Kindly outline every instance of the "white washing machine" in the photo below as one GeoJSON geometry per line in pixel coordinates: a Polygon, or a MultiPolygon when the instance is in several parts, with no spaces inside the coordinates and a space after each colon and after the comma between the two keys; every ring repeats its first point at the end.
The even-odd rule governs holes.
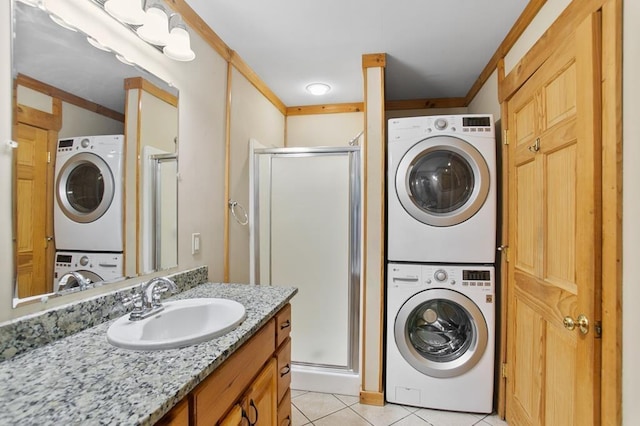
{"type": "Polygon", "coordinates": [[[65,274],[71,272],[78,272],[85,278],[89,279],[91,283],[107,281],[112,281],[123,277],[123,255],[120,253],[67,252],[62,252],[58,251],[55,258],[53,291],[57,292],[59,288],[59,279],[65,274]]]}
{"type": "Polygon", "coordinates": [[[495,322],[494,296],[494,268],[489,266],[467,265],[426,265],[389,263],[388,267],[387,292],[386,363],[386,397],[389,402],[420,407],[457,411],[488,413],[492,412],[493,406],[495,322]]]}
{"type": "Polygon", "coordinates": [[[56,201],[54,205],[54,233],[57,250],[76,250],[80,251],[123,252],[123,177],[124,135],[104,135],[59,139],[55,167],[56,201]]]}
{"type": "Polygon", "coordinates": [[[455,115],[390,119],[388,125],[388,261],[440,263],[495,263],[497,217],[496,184],[496,149],[494,125],[492,115],[455,115]]]}

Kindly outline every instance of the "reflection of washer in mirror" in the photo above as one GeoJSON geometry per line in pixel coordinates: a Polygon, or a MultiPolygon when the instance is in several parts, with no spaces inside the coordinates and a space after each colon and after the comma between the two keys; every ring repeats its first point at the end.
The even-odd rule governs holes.
{"type": "Polygon", "coordinates": [[[124,135],[102,135],[62,139],[58,141],[55,169],[56,201],[54,205],[54,232],[57,250],[64,250],[123,252],[123,218],[124,214],[123,181],[124,135]]]}

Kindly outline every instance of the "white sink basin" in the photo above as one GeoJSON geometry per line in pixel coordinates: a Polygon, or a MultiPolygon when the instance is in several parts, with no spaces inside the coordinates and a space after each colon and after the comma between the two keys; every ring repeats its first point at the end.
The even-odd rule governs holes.
{"type": "Polygon", "coordinates": [[[157,350],[177,348],[203,342],[220,336],[236,328],[246,318],[246,312],[243,305],[233,300],[214,298],[196,298],[167,302],[163,303],[164,310],[147,318],[136,321],[131,321],[128,314],[115,321],[109,328],[107,332],[107,340],[115,346],[128,349],[141,350],[157,350]]]}

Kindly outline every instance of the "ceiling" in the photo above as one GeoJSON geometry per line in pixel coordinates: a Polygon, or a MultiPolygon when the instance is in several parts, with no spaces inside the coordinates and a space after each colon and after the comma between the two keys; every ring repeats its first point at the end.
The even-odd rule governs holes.
{"type": "Polygon", "coordinates": [[[528,0],[273,0],[185,0],[231,49],[235,50],[277,96],[288,106],[359,102],[363,101],[362,55],[369,53],[386,53],[387,63],[385,72],[386,100],[464,97],[480,74],[527,4],[528,0]],[[305,92],[305,86],[313,82],[325,82],[332,86],[332,90],[321,98],[305,92]]]}

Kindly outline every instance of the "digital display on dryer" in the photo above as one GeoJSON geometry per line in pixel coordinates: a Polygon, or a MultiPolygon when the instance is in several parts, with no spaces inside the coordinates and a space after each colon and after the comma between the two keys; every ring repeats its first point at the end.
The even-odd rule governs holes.
{"type": "Polygon", "coordinates": [[[71,263],[72,259],[72,256],[70,255],[57,255],[56,258],[56,262],[59,263],[71,263]]]}
{"type": "Polygon", "coordinates": [[[486,270],[482,271],[474,270],[463,270],[463,280],[468,281],[490,281],[490,271],[486,270]]]}
{"type": "Polygon", "coordinates": [[[65,140],[59,140],[58,145],[59,148],[68,148],[73,146],[73,139],[67,139],[65,140]]]}
{"type": "Polygon", "coordinates": [[[479,127],[477,126],[486,127],[490,127],[490,117],[486,116],[488,117],[463,117],[463,126],[466,127],[479,127]]]}

